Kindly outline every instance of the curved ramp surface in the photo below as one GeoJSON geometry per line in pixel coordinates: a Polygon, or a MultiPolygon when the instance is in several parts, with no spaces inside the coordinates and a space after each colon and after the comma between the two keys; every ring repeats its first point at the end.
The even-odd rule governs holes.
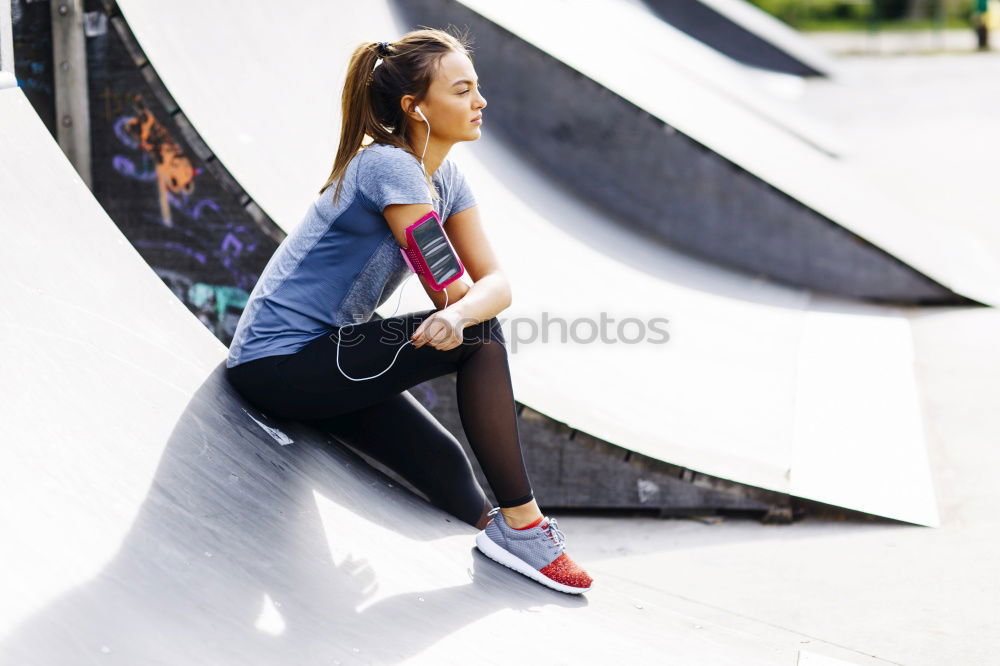
{"type": "Polygon", "coordinates": [[[1000,261],[960,229],[931,222],[865,183],[848,165],[826,155],[683,69],[683,59],[664,53],[658,35],[672,30],[631,3],[603,0],[588,3],[462,0],[413,0],[398,3],[411,24],[471,25],[477,42],[477,69],[497,105],[483,116],[525,154],[584,197],[625,218],[628,223],[696,255],[788,284],[849,297],[901,303],[1000,303],[1000,261]]]}
{"type": "Polygon", "coordinates": [[[689,664],[764,666],[796,657],[803,635],[762,622],[707,610],[700,604],[590,568],[597,582],[585,597],[565,595],[528,580],[482,556],[472,545],[475,531],[403,490],[318,432],[268,419],[232,393],[223,375],[225,348],[180,303],[125,239],[76,175],[18,88],[0,91],[0,203],[12,232],[0,247],[0,410],[6,441],[0,452],[0,589],[0,663],[24,666],[54,666],[71,663],[249,665],[401,663],[505,663],[523,661],[525,640],[539,661],[582,663],[631,659],[650,664],[668,653],[689,664]],[[550,640],[570,624],[600,630],[575,632],[572,640],[550,640]],[[488,639],[519,635],[518,641],[488,639]]]}
{"type": "MultiPolygon", "coordinates": [[[[605,440],[661,460],[734,481],[911,522],[934,526],[937,516],[915,387],[909,326],[902,310],[818,298],[810,293],[754,281],[661,248],[628,232],[491,138],[487,120],[479,142],[455,146],[452,153],[468,177],[479,202],[489,235],[512,282],[515,303],[501,314],[510,345],[513,381],[517,399],[538,411],[605,440]],[[541,341],[545,318],[579,322],[577,335],[585,340],[605,318],[619,343],[541,341]],[[668,319],[666,344],[648,343],[654,318],[668,319]],[[538,240],[527,248],[518,241],[528,235],[538,240]],[[639,326],[646,327],[642,342],[633,344],[639,326]],[[632,330],[614,330],[628,317],[632,330]]],[[[357,5],[351,22],[340,21],[345,5],[318,2],[245,13],[224,4],[178,4],[169,14],[147,3],[129,1],[119,3],[143,49],[172,94],[212,150],[283,228],[290,232],[311,203],[335,156],[340,92],[349,53],[359,41],[391,38],[408,29],[385,3],[357,5]],[[295,68],[252,46],[265,40],[278,52],[295,54],[295,68]]],[[[401,311],[426,307],[426,297],[416,285],[405,283],[401,311]]],[[[392,295],[378,314],[392,315],[398,294],[392,295]]],[[[549,324],[550,336],[558,336],[558,324],[549,324]]]]}
{"type": "Polygon", "coordinates": [[[9,2],[0,3],[0,90],[11,85],[10,77],[13,77],[14,65],[11,8],[11,5],[9,2]]]}
{"type": "Polygon", "coordinates": [[[730,57],[745,64],[801,76],[836,75],[836,65],[828,55],[791,27],[745,0],[642,0],[664,20],[730,57]]]}

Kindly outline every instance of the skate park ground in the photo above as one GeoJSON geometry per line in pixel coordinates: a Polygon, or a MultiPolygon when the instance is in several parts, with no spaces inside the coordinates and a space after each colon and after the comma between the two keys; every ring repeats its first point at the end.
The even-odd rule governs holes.
{"type": "MultiPolygon", "coordinates": [[[[522,663],[587,663],[606,653],[641,663],[729,664],[990,664],[997,646],[998,548],[988,511],[996,505],[997,419],[995,412],[1000,354],[995,347],[1000,321],[992,308],[910,308],[921,403],[941,526],[932,529],[877,518],[812,516],[789,525],[766,525],[749,518],[654,519],[622,516],[602,517],[555,512],[569,538],[569,551],[593,574],[599,587],[583,600],[548,591],[471,553],[479,589],[443,583],[463,576],[454,553],[470,549],[469,532],[447,533],[442,522],[425,544],[399,530],[395,520],[378,531],[358,507],[376,496],[339,458],[318,465],[305,453],[303,468],[333,472],[329,496],[314,515],[334,516],[331,545],[319,538],[316,550],[324,557],[330,549],[346,569],[373,561],[383,597],[399,589],[398,615],[343,613],[352,598],[303,574],[316,559],[265,538],[250,540],[289,559],[261,559],[301,585],[288,585],[286,655],[326,636],[313,624],[323,616],[303,600],[368,624],[346,648],[364,648],[356,658],[370,662],[379,617],[421,636],[401,636],[428,648],[411,663],[449,663],[451,659],[498,664],[515,649],[522,663]],[[404,543],[421,563],[410,588],[398,582],[407,572],[395,565],[404,543]],[[431,619],[432,632],[416,631],[414,618],[431,619]],[[434,559],[438,548],[449,556],[434,559]]],[[[956,225],[974,233],[999,257],[995,204],[989,197],[995,178],[996,122],[991,123],[999,93],[985,84],[995,79],[1000,62],[992,54],[909,58],[841,58],[845,79],[837,84],[806,82],[799,102],[804,110],[838,127],[854,147],[849,159],[879,186],[944,225],[956,225]]],[[[198,537],[165,546],[137,529],[128,568],[111,568],[85,591],[104,608],[116,582],[141,593],[149,545],[182,553],[201,543],[198,537]]],[[[422,517],[411,524],[424,528],[430,512],[404,497],[399,503],[374,501],[375,515],[422,517]]],[[[126,652],[113,641],[104,646],[85,624],[67,624],[74,637],[102,651],[90,659],[111,662],[126,652]]],[[[203,551],[212,575],[237,570],[224,555],[243,551],[229,543],[203,551]]],[[[231,618],[260,597],[231,594],[215,594],[231,618]]],[[[212,626],[213,637],[231,636],[197,613],[188,615],[193,625],[212,626]]],[[[197,431],[217,409],[181,421],[197,431]]],[[[103,627],[123,645],[126,623],[103,627]]],[[[173,460],[198,460],[193,451],[173,449],[173,460]]],[[[179,489],[166,473],[153,488],[179,489]]],[[[304,505],[279,498],[278,506],[290,513],[304,505]]],[[[118,615],[95,613],[95,620],[127,615],[128,605],[119,605],[118,615]]],[[[53,625],[53,605],[35,626],[53,625]]],[[[313,496],[313,483],[286,485],[313,496]]],[[[157,597],[170,599],[169,588],[159,586],[157,597]]],[[[364,575],[353,574],[351,582],[372,582],[364,575]]],[[[280,624],[272,615],[262,615],[265,624],[280,624]]],[[[219,350],[203,342],[206,357],[219,350]]],[[[154,494],[151,509],[166,505],[154,494]]],[[[315,525],[302,533],[324,535],[315,525]]],[[[193,579],[216,583],[214,575],[193,579]]]]}
{"type": "MultiPolygon", "coordinates": [[[[1000,313],[992,308],[912,308],[911,320],[921,399],[941,527],[929,528],[876,520],[807,517],[790,525],[762,525],[754,519],[707,517],[703,520],[560,516],[575,556],[605,585],[631,583],[677,610],[707,619],[696,629],[710,634],[725,627],[754,633],[780,631],[799,636],[799,663],[891,663],[917,665],[1000,663],[1000,536],[995,508],[1000,502],[1000,409],[1000,313]]],[[[960,226],[975,233],[994,254],[1000,257],[1000,217],[997,199],[1000,91],[1000,55],[993,53],[839,57],[844,83],[808,82],[799,104],[807,111],[837,127],[852,146],[851,160],[878,184],[912,207],[928,212],[941,224],[960,226]]]]}

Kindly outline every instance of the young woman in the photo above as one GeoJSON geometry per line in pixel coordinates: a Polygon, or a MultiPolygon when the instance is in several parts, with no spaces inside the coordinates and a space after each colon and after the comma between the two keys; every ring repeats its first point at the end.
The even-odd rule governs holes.
{"type": "Polygon", "coordinates": [[[488,556],[550,587],[577,594],[590,588],[591,578],[569,558],[557,521],[541,514],[524,467],[505,341],[496,315],[511,304],[511,290],[483,231],[476,201],[458,166],[446,157],[454,143],[479,139],[484,100],[465,40],[445,32],[428,28],[411,32],[395,43],[364,43],[353,52],[343,93],[342,133],[332,172],[300,224],[278,247],[254,288],[238,324],[227,360],[227,377],[246,399],[267,413],[314,424],[393,469],[444,510],[481,529],[475,543],[488,556]],[[407,247],[404,229],[434,209],[474,285],[456,279],[441,291],[434,291],[423,276],[418,277],[435,308],[374,321],[371,315],[410,273],[399,250],[407,247]],[[500,505],[492,509],[459,442],[406,389],[451,372],[457,372],[458,409],[467,438],[500,505]]]}

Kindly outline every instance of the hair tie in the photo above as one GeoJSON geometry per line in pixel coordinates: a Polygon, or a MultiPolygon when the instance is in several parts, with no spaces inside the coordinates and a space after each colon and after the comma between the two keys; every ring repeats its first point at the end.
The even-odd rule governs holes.
{"type": "Polygon", "coordinates": [[[378,48],[377,52],[380,57],[387,57],[389,54],[389,43],[387,42],[383,41],[378,43],[378,48]]]}

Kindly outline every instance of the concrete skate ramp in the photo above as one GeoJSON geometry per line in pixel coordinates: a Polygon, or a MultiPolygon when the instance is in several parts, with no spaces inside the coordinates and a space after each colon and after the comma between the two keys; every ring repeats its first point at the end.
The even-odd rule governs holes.
{"type": "Polygon", "coordinates": [[[967,303],[966,297],[989,304],[1000,303],[1000,261],[969,236],[944,223],[933,224],[864,183],[850,167],[818,150],[684,69],[685,54],[671,54],[662,36],[674,30],[632,3],[604,0],[584,3],[464,0],[410,0],[396,3],[410,24],[470,26],[476,40],[476,67],[494,106],[483,115],[493,132],[506,135],[525,157],[537,162],[565,186],[645,232],[693,254],[776,281],[838,295],[897,303],[967,303]]]}
{"type": "Polygon", "coordinates": [[[706,612],[704,605],[590,569],[598,582],[584,599],[547,589],[487,559],[473,548],[475,530],[399,487],[318,431],[271,420],[233,393],[222,373],[226,349],[182,305],[121,234],[70,166],[19,89],[0,90],[0,209],[9,234],[0,248],[0,410],[5,436],[0,452],[0,590],[0,663],[27,666],[74,664],[247,664],[452,663],[456,656],[500,663],[523,661],[525,640],[541,661],[612,662],[623,654],[649,664],[667,652],[688,663],[766,665],[796,657],[803,635],[761,622],[706,612]],[[548,641],[565,630],[571,609],[573,626],[602,630],[578,632],[572,641],[548,641]],[[483,639],[519,635],[522,641],[483,639]]]}
{"type": "Polygon", "coordinates": [[[11,8],[10,2],[2,2],[0,5],[0,89],[14,85],[12,80],[14,68],[13,43],[12,31],[11,8]]]}
{"type": "MultiPolygon", "coordinates": [[[[510,344],[513,384],[518,401],[560,422],[644,455],[737,482],[920,524],[936,525],[937,517],[916,393],[909,326],[901,310],[839,301],[756,281],[662,248],[627,231],[493,138],[487,120],[480,141],[455,146],[451,154],[464,170],[480,203],[486,229],[512,283],[515,303],[500,315],[510,344]],[[560,341],[556,317],[575,327],[577,339],[560,341]],[[605,332],[617,342],[592,341],[603,318],[613,320],[605,332]],[[667,318],[667,343],[655,330],[654,318],[667,318]],[[547,342],[540,340],[546,318],[550,321],[547,342]]],[[[350,4],[352,21],[343,21],[347,5],[319,1],[267,7],[252,13],[235,11],[237,5],[178,3],[167,13],[149,4],[129,1],[119,3],[145,54],[203,140],[250,194],[288,232],[299,222],[328,173],[336,151],[340,93],[349,54],[361,40],[395,39],[407,29],[385,3],[350,4]]],[[[403,286],[401,312],[427,307],[426,297],[412,279],[403,286]]],[[[378,314],[392,316],[399,295],[393,293],[378,314]]]]}
{"type": "Polygon", "coordinates": [[[579,14],[589,24],[606,26],[612,34],[618,30],[627,31],[637,64],[641,63],[649,83],[655,86],[663,70],[667,69],[708,89],[747,111],[759,120],[817,150],[834,157],[840,156],[852,150],[832,127],[800,111],[793,102],[802,94],[804,85],[801,77],[767,71],[745,65],[723,54],[670,23],[664,22],[641,0],[605,0],[584,5],[556,0],[553,6],[564,15],[568,13],[579,14]]]}
{"type": "Polygon", "coordinates": [[[835,63],[828,55],[791,27],[745,0],[641,0],[665,21],[733,59],[748,65],[800,76],[829,76],[836,71],[835,63]]]}

